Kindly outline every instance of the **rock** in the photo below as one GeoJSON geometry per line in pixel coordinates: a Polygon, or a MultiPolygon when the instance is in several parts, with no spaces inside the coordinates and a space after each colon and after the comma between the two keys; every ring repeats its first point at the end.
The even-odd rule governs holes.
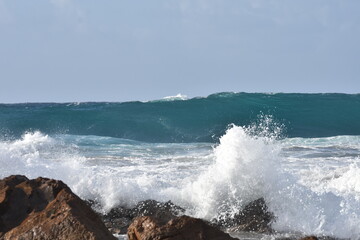
{"type": "Polygon", "coordinates": [[[264,199],[261,198],[251,202],[247,205],[244,208],[240,213],[235,216],[235,222],[237,225],[237,230],[244,231],[250,231],[262,233],[270,233],[274,231],[271,228],[271,223],[274,219],[274,215],[269,212],[264,199]]]}
{"type": "Polygon", "coordinates": [[[172,219],[184,213],[185,211],[184,209],[174,204],[170,201],[164,203],[155,201],[156,200],[145,200],[147,201],[142,201],[137,204],[131,211],[131,214],[133,218],[141,216],[151,216],[157,219],[161,224],[165,224],[166,223],[172,219]]]}
{"type": "Polygon", "coordinates": [[[70,239],[74,240],[87,239],[95,240],[98,239],[116,239],[107,229],[97,214],[94,213],[90,207],[70,190],[63,182],[45,178],[39,178],[30,180],[23,176],[16,175],[0,180],[0,239],[5,240],[12,239],[16,240],[25,239],[40,239],[44,240],[57,239],[61,240],[70,239]]]}
{"type": "Polygon", "coordinates": [[[270,212],[269,212],[264,199],[260,198],[247,204],[241,211],[231,218],[229,217],[224,219],[218,220],[213,220],[212,222],[217,225],[221,227],[229,228],[230,233],[231,232],[246,231],[250,232],[267,233],[272,233],[273,231],[271,228],[271,222],[274,221],[274,215],[270,212]]]}
{"type": "Polygon", "coordinates": [[[128,216],[124,216],[120,214],[119,214],[118,210],[121,208],[115,208],[117,209],[113,209],[107,214],[102,216],[103,222],[104,222],[106,227],[114,234],[126,234],[128,228],[131,223],[132,219],[132,218],[128,216]]]}
{"type": "MultiPolygon", "coordinates": [[[[127,208],[121,207],[113,208],[110,212],[106,214],[101,216],[105,224],[110,230],[113,233],[121,233],[126,234],[128,228],[134,218],[141,216],[151,216],[158,220],[162,224],[163,224],[185,212],[185,210],[169,201],[164,203],[153,200],[140,201],[134,208],[127,208]]],[[[94,202],[90,204],[95,204],[94,202]]]]}
{"type": "Polygon", "coordinates": [[[320,240],[315,236],[306,236],[306,237],[299,239],[302,240],[320,240]]]}
{"type": "Polygon", "coordinates": [[[202,220],[186,216],[177,217],[171,220],[165,224],[161,224],[158,220],[153,217],[147,216],[143,216],[135,219],[130,226],[128,230],[128,236],[129,240],[158,240],[162,239],[171,240],[181,240],[185,239],[198,240],[219,240],[236,239],[231,237],[231,236],[208,224],[202,220]]]}

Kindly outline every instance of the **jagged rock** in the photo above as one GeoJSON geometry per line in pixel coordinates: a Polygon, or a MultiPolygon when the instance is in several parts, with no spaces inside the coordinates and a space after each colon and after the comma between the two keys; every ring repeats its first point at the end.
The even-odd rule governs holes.
{"type": "Polygon", "coordinates": [[[182,240],[186,239],[197,240],[225,240],[229,239],[234,240],[231,236],[208,224],[202,220],[186,216],[177,217],[171,220],[165,224],[161,224],[158,220],[152,217],[146,216],[136,218],[130,226],[128,230],[128,236],[129,240],[158,240],[162,239],[171,240],[182,240]]]}
{"type": "Polygon", "coordinates": [[[17,175],[8,177],[0,181],[0,240],[40,239],[44,240],[57,239],[61,240],[69,239],[73,240],[88,239],[95,240],[99,239],[104,240],[111,240],[116,239],[106,228],[100,218],[92,210],[89,206],[72,192],[63,182],[45,178],[39,178],[30,180],[24,176],[17,175]]]}
{"type": "MultiPolygon", "coordinates": [[[[170,220],[184,214],[185,210],[169,201],[164,203],[153,200],[147,200],[138,203],[134,208],[117,207],[112,209],[109,213],[101,216],[105,224],[112,233],[126,233],[127,229],[134,218],[141,216],[150,216],[157,220],[160,225],[167,223],[170,220]]],[[[272,233],[271,223],[274,219],[273,214],[268,211],[266,204],[263,198],[261,198],[247,204],[240,212],[231,218],[227,217],[221,220],[212,221],[213,226],[221,228],[228,228],[230,232],[249,231],[263,233],[272,233]]],[[[96,207],[97,203],[89,201],[90,204],[96,207]]]]}
{"type": "Polygon", "coordinates": [[[269,212],[264,199],[261,198],[251,202],[247,205],[244,208],[240,213],[235,216],[235,222],[237,230],[244,231],[251,231],[263,233],[269,233],[273,231],[271,228],[271,223],[274,219],[274,215],[269,212]]]}
{"type": "Polygon", "coordinates": [[[269,212],[264,199],[260,198],[247,204],[240,212],[236,214],[232,217],[228,217],[220,220],[213,220],[213,223],[217,225],[222,227],[229,228],[230,233],[231,232],[246,231],[262,233],[270,233],[274,231],[271,228],[271,222],[274,221],[274,215],[270,212],[269,212]]]}
{"type": "Polygon", "coordinates": [[[174,204],[170,201],[164,203],[155,201],[156,200],[145,200],[147,201],[142,201],[137,204],[131,211],[131,214],[133,218],[141,216],[151,216],[161,221],[161,224],[164,224],[174,218],[185,212],[186,211],[182,208],[174,204]]]}
{"type": "Polygon", "coordinates": [[[164,203],[153,200],[140,201],[134,208],[128,208],[120,207],[114,208],[108,213],[101,216],[105,224],[110,230],[113,233],[126,233],[129,226],[134,218],[141,216],[151,216],[157,219],[162,224],[164,224],[170,220],[182,214],[185,210],[169,201],[164,203]]]}
{"type": "Polygon", "coordinates": [[[102,219],[105,224],[105,225],[113,234],[117,234],[121,233],[122,234],[126,234],[128,228],[133,218],[131,216],[128,209],[121,207],[116,207],[118,208],[113,208],[110,212],[104,215],[101,215],[102,219]]]}

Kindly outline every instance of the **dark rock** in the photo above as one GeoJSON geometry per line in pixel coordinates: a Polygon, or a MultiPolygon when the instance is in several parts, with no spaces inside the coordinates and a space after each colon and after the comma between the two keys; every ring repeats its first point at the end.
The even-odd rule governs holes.
{"type": "Polygon", "coordinates": [[[120,215],[117,215],[111,214],[115,211],[111,211],[113,212],[110,214],[104,215],[102,219],[105,224],[106,227],[114,234],[120,234],[118,233],[124,234],[126,233],[128,228],[131,223],[132,219],[131,217],[124,217],[120,215]]]}
{"type": "Polygon", "coordinates": [[[129,240],[158,240],[162,239],[171,240],[182,240],[186,239],[197,240],[219,240],[236,239],[225,233],[216,228],[211,226],[202,220],[186,216],[177,217],[171,220],[165,224],[161,224],[156,218],[146,216],[136,218],[130,226],[128,230],[128,236],[129,240]]]}
{"type": "Polygon", "coordinates": [[[269,212],[264,199],[260,198],[247,204],[240,212],[236,214],[232,217],[228,217],[218,220],[213,220],[212,222],[217,225],[221,227],[229,228],[230,233],[231,232],[246,231],[262,233],[272,233],[271,224],[274,219],[274,215],[270,212],[269,212]]]}
{"type": "MultiPolygon", "coordinates": [[[[142,216],[151,216],[153,217],[162,224],[166,223],[170,220],[184,213],[185,210],[169,201],[164,203],[153,200],[140,201],[134,208],[129,208],[119,207],[113,208],[110,212],[106,214],[101,216],[106,226],[113,233],[121,233],[125,234],[129,226],[134,218],[142,216]]],[[[95,204],[94,202],[90,204],[95,204]]]]}
{"type": "Polygon", "coordinates": [[[278,237],[275,235],[273,235],[274,239],[277,240],[348,240],[350,239],[339,238],[328,236],[316,236],[312,235],[310,236],[300,235],[295,235],[291,237],[278,237]]]}
{"type": "Polygon", "coordinates": [[[63,182],[45,178],[39,178],[30,180],[23,176],[16,175],[8,177],[0,181],[0,238],[5,240],[10,239],[40,239],[44,240],[57,239],[70,239],[74,240],[83,239],[116,239],[106,228],[101,220],[92,210],[89,206],[72,192],[63,182]]]}
{"type": "MultiPolygon", "coordinates": [[[[172,219],[184,214],[185,210],[169,201],[164,203],[153,200],[147,200],[138,203],[134,208],[117,207],[112,209],[109,213],[101,216],[106,226],[113,233],[126,233],[127,229],[135,217],[146,216],[150,216],[157,221],[158,224],[163,225],[172,219]]],[[[261,198],[247,204],[239,213],[232,217],[227,217],[220,220],[214,220],[209,224],[218,228],[228,228],[230,232],[249,231],[263,233],[269,233],[273,232],[270,225],[274,218],[273,214],[268,211],[266,204],[263,198],[261,198]]],[[[97,202],[88,202],[93,206],[98,206],[97,202]]]]}
{"type": "Polygon", "coordinates": [[[317,237],[313,236],[309,236],[312,237],[318,238],[316,239],[321,240],[350,240],[348,239],[339,238],[328,236],[319,236],[317,237]]]}
{"type": "Polygon", "coordinates": [[[271,223],[274,219],[274,215],[270,212],[269,212],[264,199],[262,198],[251,202],[247,205],[245,207],[240,213],[235,216],[235,222],[238,226],[236,228],[241,231],[251,231],[263,233],[269,233],[273,231],[271,228],[271,223]]]}
{"type": "Polygon", "coordinates": [[[186,211],[182,208],[174,204],[170,201],[164,203],[155,201],[156,200],[147,200],[145,201],[139,202],[131,211],[131,215],[133,218],[141,216],[151,216],[161,221],[161,224],[164,224],[174,218],[185,212],[186,211]]]}

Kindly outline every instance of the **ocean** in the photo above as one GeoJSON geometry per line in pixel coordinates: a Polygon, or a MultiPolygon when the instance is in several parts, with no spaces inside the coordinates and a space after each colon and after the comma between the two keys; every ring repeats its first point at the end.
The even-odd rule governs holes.
{"type": "MultiPolygon", "coordinates": [[[[105,212],[116,206],[133,206],[141,200],[154,199],[160,201],[171,201],[186,209],[186,214],[208,220],[225,218],[233,215],[248,203],[261,197],[265,199],[270,211],[274,213],[276,220],[272,225],[275,230],[284,234],[326,235],[341,238],[360,239],[360,94],[314,94],[219,93],[208,96],[188,99],[182,96],[146,102],[139,101],[118,103],[110,102],[0,104],[0,178],[15,174],[23,174],[30,178],[41,176],[63,180],[82,199],[93,199],[101,204],[99,211],[105,212]]],[[[271,235],[249,235],[248,239],[271,239],[271,235]]]]}

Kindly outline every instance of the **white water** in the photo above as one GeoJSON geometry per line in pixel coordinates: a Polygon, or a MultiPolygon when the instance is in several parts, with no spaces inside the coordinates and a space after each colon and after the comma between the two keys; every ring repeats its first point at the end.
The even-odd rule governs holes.
{"type": "Polygon", "coordinates": [[[184,95],[180,93],[174,96],[167,96],[162,99],[168,101],[179,100],[186,100],[188,99],[187,95],[184,95]]]}
{"type": "Polygon", "coordinates": [[[100,201],[105,212],[116,205],[133,205],[143,199],[155,199],[161,201],[171,200],[187,209],[189,214],[208,219],[230,215],[249,202],[263,196],[277,218],[273,226],[276,230],[283,231],[300,232],[305,234],[330,235],[346,238],[360,239],[360,169],[358,165],[360,161],[360,137],[341,136],[330,138],[308,139],[301,138],[277,140],[265,135],[254,137],[251,129],[234,126],[220,139],[220,144],[216,146],[206,143],[176,144],[151,144],[104,137],[60,135],[49,137],[38,132],[27,133],[20,139],[13,141],[0,141],[0,178],[13,174],[23,174],[31,178],[40,176],[61,179],[83,198],[91,198],[100,201]]]}

